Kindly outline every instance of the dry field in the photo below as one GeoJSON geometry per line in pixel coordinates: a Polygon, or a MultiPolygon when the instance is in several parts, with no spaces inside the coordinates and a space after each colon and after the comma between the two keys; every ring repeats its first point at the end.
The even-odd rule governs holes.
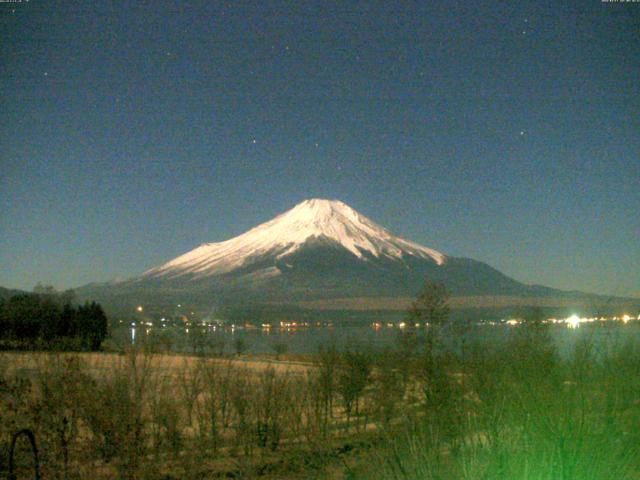
{"type": "MultiPolygon", "coordinates": [[[[280,374],[304,375],[314,365],[310,362],[277,360],[271,358],[243,357],[225,359],[196,357],[187,355],[152,354],[145,357],[146,365],[156,372],[161,374],[175,376],[180,369],[194,367],[197,363],[202,363],[241,369],[245,369],[249,372],[258,373],[271,369],[280,374]]],[[[91,374],[97,375],[110,371],[114,368],[123,366],[128,360],[125,355],[114,353],[85,353],[63,352],[59,353],[39,352],[2,352],[0,358],[1,370],[10,375],[20,372],[29,372],[33,374],[41,367],[48,364],[53,357],[62,360],[66,358],[80,359],[91,374]]]]}
{"type": "MultiPolygon", "coordinates": [[[[34,432],[39,446],[41,469],[50,477],[82,478],[89,470],[95,478],[229,478],[308,478],[311,473],[319,475],[329,469],[351,448],[341,451],[346,438],[371,428],[354,409],[364,403],[360,398],[349,398],[349,412],[340,400],[334,381],[322,373],[322,365],[300,362],[250,358],[219,359],[173,355],[146,354],[133,351],[123,355],[106,353],[0,353],[0,401],[4,410],[0,442],[7,448],[12,433],[26,427],[34,432]],[[309,460],[318,454],[321,461],[309,460]]],[[[30,462],[25,443],[22,449],[22,468],[28,470],[30,462]]],[[[7,458],[0,458],[0,475],[7,467],[7,458]]]]}
{"type": "MultiPolygon", "coordinates": [[[[39,445],[42,478],[204,479],[211,478],[282,479],[447,479],[640,480],[640,343],[636,338],[589,341],[589,335],[569,354],[560,356],[544,327],[514,327],[509,337],[496,343],[460,344],[457,352],[421,347],[407,337],[392,349],[376,351],[349,351],[321,350],[310,363],[251,358],[218,359],[130,352],[123,354],[85,354],[5,353],[0,355],[0,478],[7,475],[10,435],[23,427],[34,431],[39,445]]],[[[16,459],[24,478],[28,478],[32,462],[24,442],[16,459]]],[[[593,324],[583,329],[607,328],[593,324]]]]}

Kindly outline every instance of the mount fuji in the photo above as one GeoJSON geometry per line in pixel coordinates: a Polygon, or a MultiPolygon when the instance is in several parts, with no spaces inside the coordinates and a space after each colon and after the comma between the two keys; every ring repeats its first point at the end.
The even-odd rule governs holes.
{"type": "Polygon", "coordinates": [[[293,267],[284,260],[311,246],[325,245],[341,250],[364,262],[383,259],[400,261],[408,257],[423,259],[441,265],[445,263],[445,255],[433,250],[397,237],[340,201],[312,199],[301,203],[270,221],[260,225],[239,236],[224,242],[204,244],[185,254],[165,264],[148,271],[142,276],[148,278],[177,278],[186,276],[193,280],[226,274],[235,270],[262,263],[265,258],[271,258],[274,262],[262,273],[278,275],[293,267]],[[281,263],[286,270],[280,270],[281,263]]]}
{"type": "Polygon", "coordinates": [[[203,309],[210,309],[220,305],[257,304],[282,305],[325,305],[329,302],[339,305],[350,299],[367,299],[379,304],[381,299],[411,298],[418,293],[426,278],[445,284],[454,297],[537,297],[565,295],[569,293],[545,287],[520,283],[486,264],[472,259],[453,257],[394,235],[344,203],[336,200],[312,199],[301,202],[290,210],[232,239],[215,243],[205,243],[178,257],[128,280],[88,285],[78,290],[82,297],[95,298],[105,303],[131,306],[141,302],[170,304],[181,301],[203,309]]]}

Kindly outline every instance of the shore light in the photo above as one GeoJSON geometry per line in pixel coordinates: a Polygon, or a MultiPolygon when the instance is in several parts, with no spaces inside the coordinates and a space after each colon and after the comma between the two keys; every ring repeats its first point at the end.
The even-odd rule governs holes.
{"type": "Polygon", "coordinates": [[[580,322],[580,318],[576,315],[574,314],[567,318],[565,322],[566,322],[569,328],[575,329],[579,327],[580,322]]]}

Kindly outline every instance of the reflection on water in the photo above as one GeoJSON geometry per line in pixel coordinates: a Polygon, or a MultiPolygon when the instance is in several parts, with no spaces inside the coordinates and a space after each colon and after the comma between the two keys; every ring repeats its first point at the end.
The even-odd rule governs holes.
{"type": "MultiPolygon", "coordinates": [[[[245,328],[241,327],[209,329],[194,333],[193,328],[189,334],[185,329],[171,329],[153,330],[132,328],[126,332],[129,342],[139,344],[154,344],[157,348],[176,351],[232,354],[236,352],[236,347],[242,343],[243,353],[258,354],[272,354],[283,349],[292,354],[312,354],[317,352],[321,345],[335,344],[338,349],[343,349],[350,345],[367,346],[377,348],[394,345],[403,330],[396,327],[392,328],[385,325],[327,325],[302,328],[245,328]]],[[[552,324],[547,327],[560,352],[565,353],[571,351],[579,341],[592,340],[597,348],[609,348],[623,345],[628,339],[640,339],[640,321],[625,319],[618,321],[580,323],[580,328],[566,328],[576,322],[552,324]]],[[[464,334],[465,342],[486,341],[491,342],[505,340],[521,326],[506,323],[502,324],[487,324],[471,326],[464,334]]],[[[452,334],[447,334],[443,340],[455,347],[456,342],[452,334]]],[[[419,335],[426,327],[416,329],[419,335]]],[[[114,336],[122,335],[122,332],[114,332],[114,336]]]]}

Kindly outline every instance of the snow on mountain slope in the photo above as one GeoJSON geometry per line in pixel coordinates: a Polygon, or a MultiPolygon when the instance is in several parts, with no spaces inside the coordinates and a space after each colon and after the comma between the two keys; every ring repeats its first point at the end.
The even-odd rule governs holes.
{"type": "Polygon", "coordinates": [[[175,277],[186,275],[205,277],[226,273],[248,264],[256,257],[270,254],[279,259],[300,249],[310,239],[326,239],[340,245],[358,258],[366,260],[365,252],[379,258],[381,256],[398,259],[408,255],[429,259],[441,266],[446,260],[446,256],[439,252],[395,236],[342,202],[319,199],[305,200],[288,211],[267,222],[260,225],[239,236],[223,242],[204,244],[185,254],[165,264],[145,272],[144,277],[175,277]]]}

